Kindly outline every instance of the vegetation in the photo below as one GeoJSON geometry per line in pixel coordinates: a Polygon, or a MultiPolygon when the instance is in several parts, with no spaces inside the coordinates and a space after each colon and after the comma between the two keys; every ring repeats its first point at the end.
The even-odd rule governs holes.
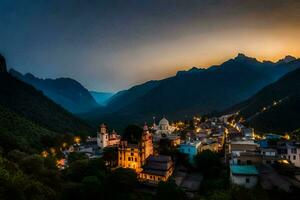
{"type": "Polygon", "coordinates": [[[42,127],[35,123],[30,121],[19,115],[1,106],[0,107],[0,144],[6,152],[14,149],[18,149],[26,151],[30,151],[33,149],[40,149],[45,148],[48,146],[41,141],[45,138],[53,138],[58,134],[48,130],[42,127]]]}
{"type": "Polygon", "coordinates": [[[182,189],[178,187],[173,179],[170,179],[166,182],[160,182],[158,186],[157,191],[155,198],[157,200],[174,199],[178,200],[182,200],[187,199],[187,197],[185,193],[182,189]]]}
{"type": "Polygon", "coordinates": [[[134,125],[130,125],[126,127],[124,131],[123,138],[123,139],[128,141],[129,143],[138,144],[142,136],[143,130],[140,126],[134,125]]]}
{"type": "Polygon", "coordinates": [[[208,176],[209,177],[214,176],[218,176],[222,169],[222,164],[220,160],[221,159],[218,155],[218,154],[213,152],[209,150],[205,150],[200,153],[196,155],[194,159],[196,164],[197,169],[201,172],[202,172],[204,176],[208,176]]]}
{"type": "Polygon", "coordinates": [[[89,134],[94,134],[94,130],[87,124],[81,120],[75,117],[70,113],[61,107],[50,100],[40,92],[35,89],[31,86],[21,81],[20,81],[6,73],[0,73],[0,105],[8,110],[13,112],[33,122],[38,125],[47,129],[51,131],[63,134],[68,133],[85,136],[89,134]]]}

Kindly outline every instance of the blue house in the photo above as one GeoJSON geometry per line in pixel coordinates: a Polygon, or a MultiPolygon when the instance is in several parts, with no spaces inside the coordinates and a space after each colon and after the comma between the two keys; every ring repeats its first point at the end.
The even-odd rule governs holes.
{"type": "Polygon", "coordinates": [[[200,148],[201,142],[199,141],[195,141],[193,142],[188,142],[181,144],[180,143],[179,150],[180,152],[188,155],[189,160],[191,164],[194,164],[194,158],[198,153],[200,148]]]}

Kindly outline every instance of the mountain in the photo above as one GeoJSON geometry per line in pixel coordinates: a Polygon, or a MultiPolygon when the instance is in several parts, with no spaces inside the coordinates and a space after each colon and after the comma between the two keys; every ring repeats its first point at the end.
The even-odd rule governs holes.
{"type": "Polygon", "coordinates": [[[239,117],[243,117],[246,123],[259,131],[264,132],[271,132],[284,134],[286,131],[290,132],[296,130],[300,128],[300,119],[299,115],[300,111],[300,69],[297,69],[291,72],[290,72],[281,78],[277,81],[265,87],[257,93],[252,97],[234,107],[233,111],[239,111],[239,117]]]}
{"type": "Polygon", "coordinates": [[[109,100],[114,94],[115,93],[103,92],[90,91],[90,93],[95,100],[98,104],[103,106],[106,105],[109,100]]]}
{"type": "Polygon", "coordinates": [[[172,77],[157,81],[151,81],[120,92],[113,96],[106,106],[104,114],[98,111],[85,114],[85,118],[93,122],[100,121],[104,121],[118,123],[127,121],[139,120],[139,122],[152,119],[152,116],[160,117],[163,115],[171,119],[180,119],[201,113],[209,113],[215,111],[220,111],[246,99],[253,95],[265,86],[277,80],[283,75],[300,66],[300,60],[298,59],[285,62],[279,61],[275,63],[266,61],[260,62],[253,58],[248,57],[243,54],[239,54],[234,58],[229,60],[218,66],[212,66],[206,69],[195,67],[188,71],[181,71],[172,77]]]}
{"type": "MultiPolygon", "coordinates": [[[[93,134],[94,130],[91,126],[76,117],[46,97],[42,92],[38,91],[33,87],[15,78],[5,71],[1,71],[0,76],[0,125],[1,141],[4,141],[4,135],[10,135],[9,139],[18,138],[18,144],[24,144],[24,148],[32,145],[36,147],[41,145],[40,139],[44,136],[64,135],[65,133],[84,136],[93,134]]],[[[1,61],[0,66],[3,66],[3,61],[1,61]]]]}
{"type": "Polygon", "coordinates": [[[38,90],[42,91],[44,94],[55,102],[63,107],[69,111],[73,113],[78,113],[87,112],[99,106],[94,99],[87,89],[83,87],[80,83],[72,79],[68,78],[46,79],[40,79],[29,73],[24,75],[12,69],[11,68],[10,74],[18,79],[23,81],[33,86],[38,90]]]}

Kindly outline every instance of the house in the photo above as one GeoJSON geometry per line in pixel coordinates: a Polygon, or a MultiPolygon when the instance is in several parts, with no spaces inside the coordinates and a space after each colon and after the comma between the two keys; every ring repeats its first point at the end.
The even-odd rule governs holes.
{"type": "Polygon", "coordinates": [[[265,137],[267,140],[278,140],[282,137],[280,135],[269,133],[270,134],[266,134],[265,137]]]}
{"type": "Polygon", "coordinates": [[[252,139],[254,138],[254,129],[252,128],[242,128],[242,132],[244,136],[244,137],[252,139]]]}
{"type": "Polygon", "coordinates": [[[231,162],[232,164],[245,165],[258,165],[262,163],[262,155],[257,151],[247,151],[245,152],[240,152],[239,156],[232,158],[231,162]]]}
{"type": "Polygon", "coordinates": [[[174,170],[174,165],[172,160],[170,156],[158,155],[160,156],[150,156],[147,160],[145,165],[143,166],[142,170],[139,174],[139,180],[147,182],[156,184],[161,181],[167,181],[168,179],[172,174],[174,170]]]}
{"type": "Polygon", "coordinates": [[[286,148],[287,146],[286,150],[287,148],[287,153],[285,158],[287,159],[293,164],[297,167],[300,167],[300,143],[294,142],[290,142],[292,143],[287,143],[286,148]]]}
{"type": "Polygon", "coordinates": [[[189,160],[193,165],[194,161],[194,158],[198,153],[200,151],[200,147],[201,143],[200,141],[194,141],[192,142],[188,142],[180,144],[179,149],[180,152],[188,155],[189,160]]]}
{"type": "Polygon", "coordinates": [[[231,141],[229,145],[229,152],[230,154],[239,156],[241,152],[252,151],[257,151],[259,149],[259,145],[257,144],[252,140],[240,140],[238,141],[231,141]]]}
{"type": "Polygon", "coordinates": [[[161,141],[165,140],[169,141],[169,145],[172,147],[176,147],[180,145],[181,141],[180,136],[176,134],[170,134],[168,135],[162,135],[164,136],[158,135],[154,135],[153,137],[153,141],[157,143],[161,142],[161,141]]]}
{"type": "Polygon", "coordinates": [[[258,180],[258,172],[256,168],[254,166],[250,165],[230,165],[230,178],[232,183],[237,185],[246,187],[247,188],[251,188],[255,186],[257,184],[258,180]]]}
{"type": "Polygon", "coordinates": [[[278,154],[276,149],[270,148],[262,148],[261,150],[262,160],[264,164],[273,164],[277,159],[278,161],[278,154]]]}
{"type": "Polygon", "coordinates": [[[205,150],[209,150],[213,152],[218,152],[220,148],[220,144],[216,141],[212,139],[208,139],[206,138],[202,140],[200,148],[200,152],[205,150]]]}

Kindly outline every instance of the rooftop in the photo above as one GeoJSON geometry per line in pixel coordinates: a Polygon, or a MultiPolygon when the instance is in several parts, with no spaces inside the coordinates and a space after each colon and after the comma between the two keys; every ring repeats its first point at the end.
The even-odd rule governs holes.
{"type": "Polygon", "coordinates": [[[232,174],[239,175],[258,175],[258,172],[256,168],[254,167],[256,166],[248,165],[230,165],[230,169],[232,174]]]}
{"type": "Polygon", "coordinates": [[[170,156],[160,155],[158,156],[150,156],[148,159],[148,161],[155,162],[170,162],[171,161],[171,157],[170,156]]]}

